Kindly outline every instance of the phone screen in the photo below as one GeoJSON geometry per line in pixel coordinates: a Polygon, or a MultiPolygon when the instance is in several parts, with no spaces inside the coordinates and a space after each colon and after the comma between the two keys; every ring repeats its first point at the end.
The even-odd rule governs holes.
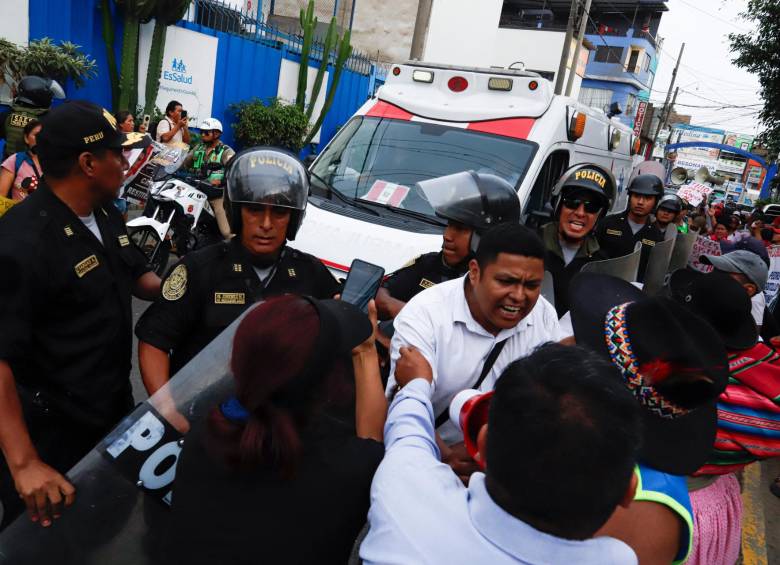
{"type": "Polygon", "coordinates": [[[150,121],[150,116],[149,114],[145,114],[143,117],[143,123],[146,125],[148,125],[150,121]]]}
{"type": "Polygon", "coordinates": [[[368,302],[375,297],[384,276],[384,269],[376,265],[357,259],[351,263],[350,271],[345,282],[341,299],[358,307],[365,313],[368,313],[368,302]]]}

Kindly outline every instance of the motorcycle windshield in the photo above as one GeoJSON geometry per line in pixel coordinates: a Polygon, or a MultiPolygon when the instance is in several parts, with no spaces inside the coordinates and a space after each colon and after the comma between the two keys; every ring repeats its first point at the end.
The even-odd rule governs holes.
{"type": "Polygon", "coordinates": [[[161,556],[167,551],[165,535],[168,528],[171,492],[178,456],[186,436],[179,431],[184,421],[192,422],[204,416],[221,399],[233,393],[233,380],[228,370],[233,335],[242,315],[175,375],[166,386],[136,408],[66,475],[76,489],[76,500],[48,529],[31,522],[26,514],[21,516],[0,535],[0,563],[13,565],[49,563],[81,565],[149,565],[165,562],[161,556]]]}

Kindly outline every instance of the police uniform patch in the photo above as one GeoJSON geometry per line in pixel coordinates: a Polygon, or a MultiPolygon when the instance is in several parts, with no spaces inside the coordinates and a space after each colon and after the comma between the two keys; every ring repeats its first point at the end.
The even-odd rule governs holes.
{"type": "Polygon", "coordinates": [[[118,241],[121,247],[129,246],[130,243],[127,235],[121,235],[118,237],[118,241]]]}
{"type": "Polygon", "coordinates": [[[294,278],[297,276],[294,268],[289,268],[288,271],[288,275],[290,278],[294,278]]]}
{"type": "Polygon", "coordinates": [[[652,240],[647,239],[643,239],[641,240],[642,244],[650,246],[655,246],[656,242],[652,240]]]}
{"type": "Polygon", "coordinates": [[[70,225],[66,225],[64,228],[64,232],[67,237],[72,237],[74,234],[73,230],[70,225]]]}
{"type": "Polygon", "coordinates": [[[245,304],[245,293],[239,292],[215,292],[215,296],[214,301],[215,304],[245,304]]]}
{"type": "Polygon", "coordinates": [[[93,254],[78,263],[73,267],[78,277],[81,278],[90,271],[96,268],[99,264],[97,257],[93,254]]]}
{"type": "Polygon", "coordinates": [[[238,273],[242,272],[242,264],[238,263],[234,263],[233,266],[233,271],[238,273]]]}
{"type": "Polygon", "coordinates": [[[606,234],[611,235],[618,236],[622,236],[622,230],[606,229],[606,234]]]}
{"type": "Polygon", "coordinates": [[[425,289],[435,286],[435,283],[427,279],[424,278],[420,280],[419,285],[421,287],[425,289]]]}
{"type": "Polygon", "coordinates": [[[170,274],[166,279],[162,287],[162,294],[163,298],[169,301],[175,301],[181,298],[186,293],[188,275],[186,266],[183,264],[179,264],[170,274]]]}

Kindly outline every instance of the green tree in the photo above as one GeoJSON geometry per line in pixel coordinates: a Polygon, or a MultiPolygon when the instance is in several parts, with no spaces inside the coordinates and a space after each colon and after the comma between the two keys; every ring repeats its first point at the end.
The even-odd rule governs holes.
{"type": "Polygon", "coordinates": [[[82,53],[79,46],[70,42],[63,41],[58,44],[46,37],[36,41],[31,41],[27,47],[20,47],[6,40],[0,39],[0,77],[5,71],[16,84],[24,75],[36,75],[54,79],[64,85],[67,80],[72,80],[77,87],[83,86],[88,79],[94,78],[97,74],[97,64],[89,55],[82,53]]]}
{"type": "Polygon", "coordinates": [[[771,153],[776,154],[780,151],[780,95],[780,0],[749,0],[746,11],[741,16],[746,20],[756,23],[756,31],[752,33],[729,34],[730,48],[734,55],[733,63],[756,75],[760,84],[760,94],[764,104],[758,115],[764,129],[756,140],[768,147],[771,153]]]}

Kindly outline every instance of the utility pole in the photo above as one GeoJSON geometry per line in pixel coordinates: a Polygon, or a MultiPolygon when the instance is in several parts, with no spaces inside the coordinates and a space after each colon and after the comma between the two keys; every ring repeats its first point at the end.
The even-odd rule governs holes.
{"type": "Polygon", "coordinates": [[[576,76],[576,70],[578,66],[578,61],[584,39],[587,24],[589,17],[589,12],[592,0],[586,0],[584,11],[581,18],[578,33],[578,37],[574,53],[572,59],[572,67],[569,73],[565,93],[566,96],[570,96],[573,88],[574,77],[576,76]]]}
{"type": "Polygon", "coordinates": [[[433,0],[419,0],[418,7],[412,41],[410,56],[410,60],[421,60],[424,54],[425,42],[430,21],[433,0]]]}
{"type": "Polygon", "coordinates": [[[671,80],[662,111],[662,115],[659,117],[659,121],[654,134],[652,142],[652,147],[655,146],[662,124],[662,120],[665,114],[667,114],[667,110],[674,85],[675,85],[676,77],[683,53],[685,46],[684,42],[681,47],[675,67],[674,67],[671,80]]]}
{"type": "Polygon", "coordinates": [[[564,80],[565,74],[570,52],[570,46],[574,32],[574,26],[579,0],[572,0],[562,54],[556,78],[555,89],[555,94],[560,94],[563,92],[564,80]]]}
{"type": "Polygon", "coordinates": [[[664,129],[668,125],[669,119],[675,104],[679,90],[679,87],[676,87],[673,95],[672,100],[668,108],[665,108],[662,114],[663,123],[659,122],[660,126],[659,131],[664,129]]]}

